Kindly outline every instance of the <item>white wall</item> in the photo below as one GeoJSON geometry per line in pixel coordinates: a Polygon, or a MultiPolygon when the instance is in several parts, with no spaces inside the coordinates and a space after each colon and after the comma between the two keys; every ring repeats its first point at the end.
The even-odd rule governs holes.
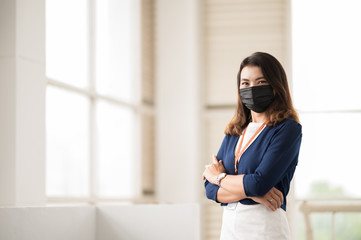
{"type": "Polygon", "coordinates": [[[0,100],[0,112],[1,116],[0,133],[0,205],[7,206],[40,205],[45,204],[45,61],[45,0],[34,0],[30,1],[22,0],[5,0],[0,2],[0,100]]]}
{"type": "Polygon", "coordinates": [[[203,153],[201,137],[202,117],[201,77],[200,52],[200,0],[157,0],[155,10],[156,22],[155,26],[156,52],[156,131],[156,158],[157,166],[156,193],[158,202],[173,202],[177,203],[184,202],[199,202],[202,187],[201,172],[201,157],[203,153]]]}
{"type": "Polygon", "coordinates": [[[122,239],[131,240],[142,239],[146,240],[150,239],[163,240],[193,240],[200,239],[200,217],[199,206],[196,204],[173,204],[169,205],[127,205],[123,206],[101,205],[97,207],[97,240],[118,240],[122,239]]]}
{"type": "Polygon", "coordinates": [[[0,208],[0,240],[7,240],[103,240],[147,240],[151,239],[164,240],[196,240],[200,239],[200,217],[199,206],[196,204],[181,204],[173,205],[110,205],[88,206],[35,207],[19,208],[0,208]]]}
{"type": "Polygon", "coordinates": [[[11,81],[15,78],[15,15],[15,4],[10,0],[0,2],[0,5],[0,68],[0,137],[0,205],[10,205],[14,202],[15,198],[14,188],[15,180],[13,176],[15,165],[15,138],[15,83],[11,81]]]}
{"type": "Polygon", "coordinates": [[[96,212],[94,207],[88,206],[77,206],[67,207],[64,206],[60,207],[38,207],[16,208],[0,208],[0,239],[3,240],[81,240],[94,240],[95,238],[96,212]]]}

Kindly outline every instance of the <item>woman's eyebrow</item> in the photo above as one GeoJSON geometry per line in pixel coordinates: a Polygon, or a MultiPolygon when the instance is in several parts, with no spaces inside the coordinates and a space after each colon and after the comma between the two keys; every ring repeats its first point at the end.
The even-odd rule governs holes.
{"type": "MultiPolygon", "coordinates": [[[[255,81],[263,79],[265,79],[265,77],[263,76],[256,78],[255,81]]],[[[250,80],[246,78],[242,78],[241,80],[244,81],[250,81],[250,80]]]]}

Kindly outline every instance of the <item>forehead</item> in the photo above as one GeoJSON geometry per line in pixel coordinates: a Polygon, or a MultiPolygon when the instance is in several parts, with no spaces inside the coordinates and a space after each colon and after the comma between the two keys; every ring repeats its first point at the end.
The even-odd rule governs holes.
{"type": "Polygon", "coordinates": [[[250,79],[262,77],[263,75],[261,68],[258,66],[257,66],[248,65],[244,67],[241,72],[241,79],[250,79]]]}

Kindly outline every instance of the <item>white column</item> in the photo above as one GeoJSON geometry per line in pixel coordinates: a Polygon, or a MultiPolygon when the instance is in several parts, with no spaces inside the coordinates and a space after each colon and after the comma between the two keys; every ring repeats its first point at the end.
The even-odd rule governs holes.
{"type": "MultiPolygon", "coordinates": [[[[284,18],[285,26],[285,40],[286,38],[285,53],[284,66],[287,76],[292,97],[293,96],[292,91],[293,82],[292,75],[292,24],[291,26],[292,20],[291,1],[284,1],[285,11],[285,20],[284,18]]],[[[295,176],[291,183],[290,190],[288,194],[287,201],[287,216],[291,232],[291,239],[297,239],[297,214],[298,208],[297,202],[295,196],[295,191],[294,186],[295,176]]],[[[297,168],[296,171],[297,173],[297,168]]]]}
{"type": "Polygon", "coordinates": [[[201,110],[202,102],[201,91],[200,46],[200,2],[192,0],[157,0],[156,5],[156,38],[156,154],[156,193],[159,202],[198,202],[201,192],[202,185],[200,168],[202,148],[201,137],[201,120],[202,114],[201,110]]]}
{"type": "Polygon", "coordinates": [[[0,1],[0,82],[0,160],[0,205],[11,205],[15,199],[15,177],[15,102],[15,38],[15,0],[0,1]]]}
{"type": "Polygon", "coordinates": [[[45,203],[45,78],[45,0],[5,0],[0,3],[0,107],[1,120],[0,133],[0,205],[7,206],[34,205],[40,205],[45,203]]]}

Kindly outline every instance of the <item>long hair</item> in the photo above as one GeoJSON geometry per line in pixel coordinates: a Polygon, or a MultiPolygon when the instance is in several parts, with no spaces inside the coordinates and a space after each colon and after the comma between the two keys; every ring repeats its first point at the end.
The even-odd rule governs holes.
{"type": "Polygon", "coordinates": [[[236,135],[241,135],[243,130],[245,129],[251,120],[251,111],[243,105],[239,94],[241,73],[242,69],[247,66],[259,66],[265,78],[274,90],[275,96],[274,100],[268,108],[267,107],[266,113],[269,119],[267,126],[274,126],[287,118],[291,118],[298,122],[299,120],[296,110],[294,109],[289,88],[286,74],[282,66],[278,60],[270,54],[262,52],[256,52],[242,61],[237,77],[237,91],[238,99],[234,117],[232,119],[228,124],[225,130],[225,134],[236,135]]]}

